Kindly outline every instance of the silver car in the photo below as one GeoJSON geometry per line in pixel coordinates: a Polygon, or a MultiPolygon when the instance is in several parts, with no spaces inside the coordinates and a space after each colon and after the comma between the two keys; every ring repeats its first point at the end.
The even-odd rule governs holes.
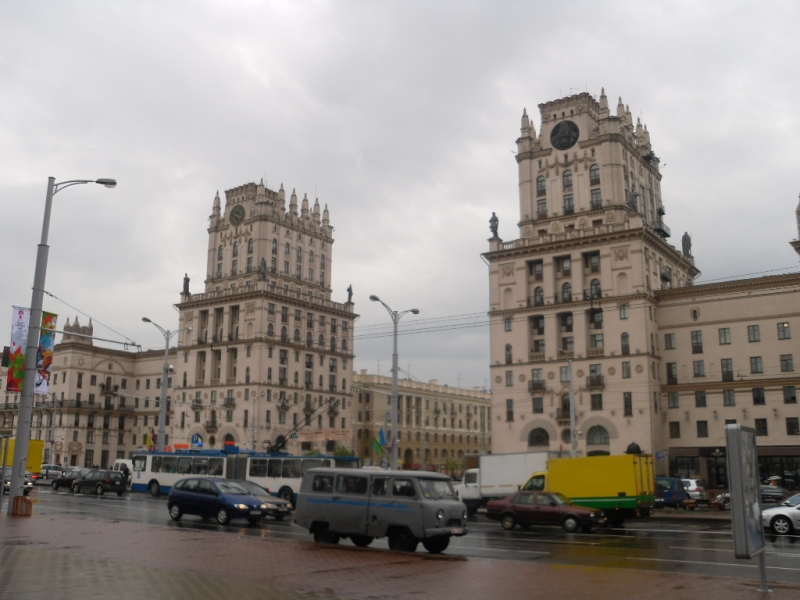
{"type": "Polygon", "coordinates": [[[349,538],[357,546],[367,546],[376,538],[388,536],[390,549],[413,552],[420,542],[430,553],[440,553],[448,547],[451,536],[464,536],[468,531],[466,506],[458,500],[448,477],[435,473],[420,471],[371,471],[342,468],[313,468],[305,472],[298,495],[294,522],[310,531],[317,542],[336,544],[342,538],[349,538]]]}
{"type": "Polygon", "coordinates": [[[791,534],[795,531],[800,531],[800,494],[796,494],[781,503],[780,505],[768,508],[762,510],[762,521],[764,529],[770,529],[777,534],[782,535],[787,535],[791,534]]]}
{"type": "MultiPolygon", "coordinates": [[[[10,492],[12,469],[11,467],[5,467],[3,470],[3,494],[9,494],[10,492]]],[[[27,496],[33,487],[32,473],[26,470],[23,488],[23,494],[27,496]]]]}

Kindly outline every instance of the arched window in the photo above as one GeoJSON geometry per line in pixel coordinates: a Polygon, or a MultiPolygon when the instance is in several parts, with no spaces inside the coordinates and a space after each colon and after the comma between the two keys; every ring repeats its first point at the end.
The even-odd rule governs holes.
{"type": "Polygon", "coordinates": [[[568,302],[572,300],[572,287],[570,282],[565,282],[562,287],[562,299],[564,302],[568,302]]]}
{"type": "Polygon", "coordinates": [[[537,287],[534,291],[534,305],[544,305],[544,291],[543,287],[537,287]]]}
{"type": "Polygon", "coordinates": [[[570,169],[563,172],[563,185],[564,189],[568,189],[573,187],[572,173],[570,169]]]}
{"type": "Polygon", "coordinates": [[[250,367],[248,367],[246,368],[245,377],[245,383],[249,384],[250,382],[250,375],[251,371],[250,367]]]}
{"type": "Polygon", "coordinates": [[[306,344],[309,348],[313,346],[313,337],[312,332],[308,331],[307,334],[306,344]]]}
{"type": "Polygon", "coordinates": [[[537,189],[537,195],[545,195],[546,191],[546,178],[543,176],[539,176],[536,183],[537,189]]]}
{"type": "Polygon", "coordinates": [[[248,242],[248,244],[247,248],[248,254],[252,254],[254,250],[254,239],[251,238],[248,242]]]}
{"type": "Polygon", "coordinates": [[[272,254],[277,254],[277,250],[278,244],[277,240],[272,240],[272,254]]]}
{"type": "Polygon", "coordinates": [[[219,246],[218,251],[217,260],[222,260],[223,258],[223,246],[219,246]]]}
{"type": "Polygon", "coordinates": [[[505,360],[506,364],[512,364],[513,362],[513,358],[512,345],[508,343],[505,347],[505,360]]]}
{"type": "Polygon", "coordinates": [[[235,442],[234,436],[229,433],[224,436],[224,437],[223,441],[224,445],[233,445],[235,442]]]}
{"type": "Polygon", "coordinates": [[[330,347],[331,351],[336,351],[336,340],[335,336],[332,336],[330,340],[330,347]]]}
{"type": "Polygon", "coordinates": [[[299,329],[295,329],[294,334],[294,342],[299,343],[301,342],[301,335],[299,329]]]}
{"type": "Polygon", "coordinates": [[[342,339],[342,350],[345,351],[347,350],[347,341],[346,339],[342,339]]]}
{"type": "Polygon", "coordinates": [[[590,285],[590,291],[592,298],[598,298],[602,296],[601,284],[599,279],[592,279],[590,285]]]}
{"type": "Polygon", "coordinates": [[[596,185],[600,183],[600,170],[599,165],[593,164],[590,168],[589,172],[590,176],[590,185],[596,185]]]}
{"type": "Polygon", "coordinates": [[[541,428],[535,428],[529,433],[528,438],[528,446],[549,446],[550,441],[549,439],[549,435],[545,429],[541,428]]]}
{"type": "Polygon", "coordinates": [[[622,354],[627,356],[630,352],[629,339],[629,333],[621,333],[621,344],[622,354]]]}
{"type": "Polygon", "coordinates": [[[309,253],[309,263],[313,264],[314,260],[314,253],[312,249],[309,253]]]}
{"type": "Polygon", "coordinates": [[[285,245],[285,253],[286,255],[290,255],[290,245],[291,244],[287,243],[285,245]]]}
{"type": "Polygon", "coordinates": [[[588,430],[586,438],[588,445],[605,445],[609,444],[609,435],[607,430],[603,427],[599,425],[595,425],[588,430]]]}
{"type": "Polygon", "coordinates": [[[302,247],[298,247],[297,250],[297,261],[298,263],[302,263],[303,257],[302,247]]]}
{"type": "Polygon", "coordinates": [[[318,340],[318,345],[320,348],[324,348],[325,344],[325,339],[323,334],[320,334],[318,340]]]}
{"type": "Polygon", "coordinates": [[[274,327],[272,323],[270,323],[269,325],[268,323],[268,328],[267,333],[268,337],[273,337],[274,335],[274,327]]]}
{"type": "Polygon", "coordinates": [[[233,252],[232,256],[234,257],[238,257],[239,251],[239,246],[238,242],[234,242],[233,247],[233,252]]]}

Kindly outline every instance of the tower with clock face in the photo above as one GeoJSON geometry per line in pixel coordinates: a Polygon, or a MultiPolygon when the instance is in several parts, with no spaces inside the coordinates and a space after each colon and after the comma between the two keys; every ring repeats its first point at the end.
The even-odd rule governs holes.
{"type": "Polygon", "coordinates": [[[287,201],[283,186],[275,192],[261,182],[247,184],[225,191],[224,204],[219,194],[214,197],[208,230],[207,269],[203,293],[183,293],[179,304],[181,327],[192,329],[182,351],[184,372],[180,396],[189,417],[181,432],[188,442],[195,436],[204,440],[204,447],[220,447],[227,443],[262,451],[281,437],[287,438],[286,451],[297,453],[309,451],[332,452],[337,446],[353,447],[353,431],[350,417],[354,308],[352,301],[338,302],[332,298],[333,240],[328,208],[291,192],[287,201]],[[312,439],[305,436],[311,429],[316,430],[312,439]]]}
{"type": "Polygon", "coordinates": [[[657,290],[690,285],[698,273],[692,258],[669,245],[670,232],[664,221],[659,160],[651,145],[649,131],[640,123],[633,123],[630,111],[620,101],[613,113],[604,92],[597,98],[585,93],[539,104],[539,131],[523,110],[517,156],[519,187],[518,233],[509,242],[502,239],[502,229],[489,242],[491,250],[484,255],[490,264],[491,363],[494,413],[492,419],[493,452],[549,451],[570,450],[575,435],[580,454],[620,454],[634,441],[648,453],[662,445],[660,374],[663,370],[657,346],[657,290]],[[575,407],[569,404],[570,378],[575,392],[575,407]]]}

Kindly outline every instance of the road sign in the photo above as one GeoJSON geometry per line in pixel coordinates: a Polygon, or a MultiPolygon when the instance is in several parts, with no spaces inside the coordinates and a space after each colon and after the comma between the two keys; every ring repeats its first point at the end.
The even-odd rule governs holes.
{"type": "Polygon", "coordinates": [[[290,435],[290,439],[298,439],[298,435],[297,433],[293,433],[290,435]]]}
{"type": "Polygon", "coordinates": [[[198,445],[202,445],[203,441],[202,437],[198,434],[193,434],[192,437],[192,444],[198,445]]]}
{"type": "Polygon", "coordinates": [[[655,457],[658,459],[665,459],[667,454],[666,453],[665,451],[659,451],[658,453],[657,451],[655,457]]]}

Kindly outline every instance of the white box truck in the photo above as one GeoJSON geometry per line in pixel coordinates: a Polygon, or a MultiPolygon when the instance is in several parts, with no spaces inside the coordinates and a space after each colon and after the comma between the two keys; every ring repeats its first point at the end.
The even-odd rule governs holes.
{"type": "Polygon", "coordinates": [[[469,514],[474,514],[480,507],[485,506],[489,500],[503,498],[517,491],[529,478],[532,473],[547,470],[547,459],[560,456],[557,451],[528,453],[498,454],[490,454],[480,455],[478,468],[469,469],[465,471],[462,482],[458,485],[457,490],[460,500],[466,505],[469,514]]]}

